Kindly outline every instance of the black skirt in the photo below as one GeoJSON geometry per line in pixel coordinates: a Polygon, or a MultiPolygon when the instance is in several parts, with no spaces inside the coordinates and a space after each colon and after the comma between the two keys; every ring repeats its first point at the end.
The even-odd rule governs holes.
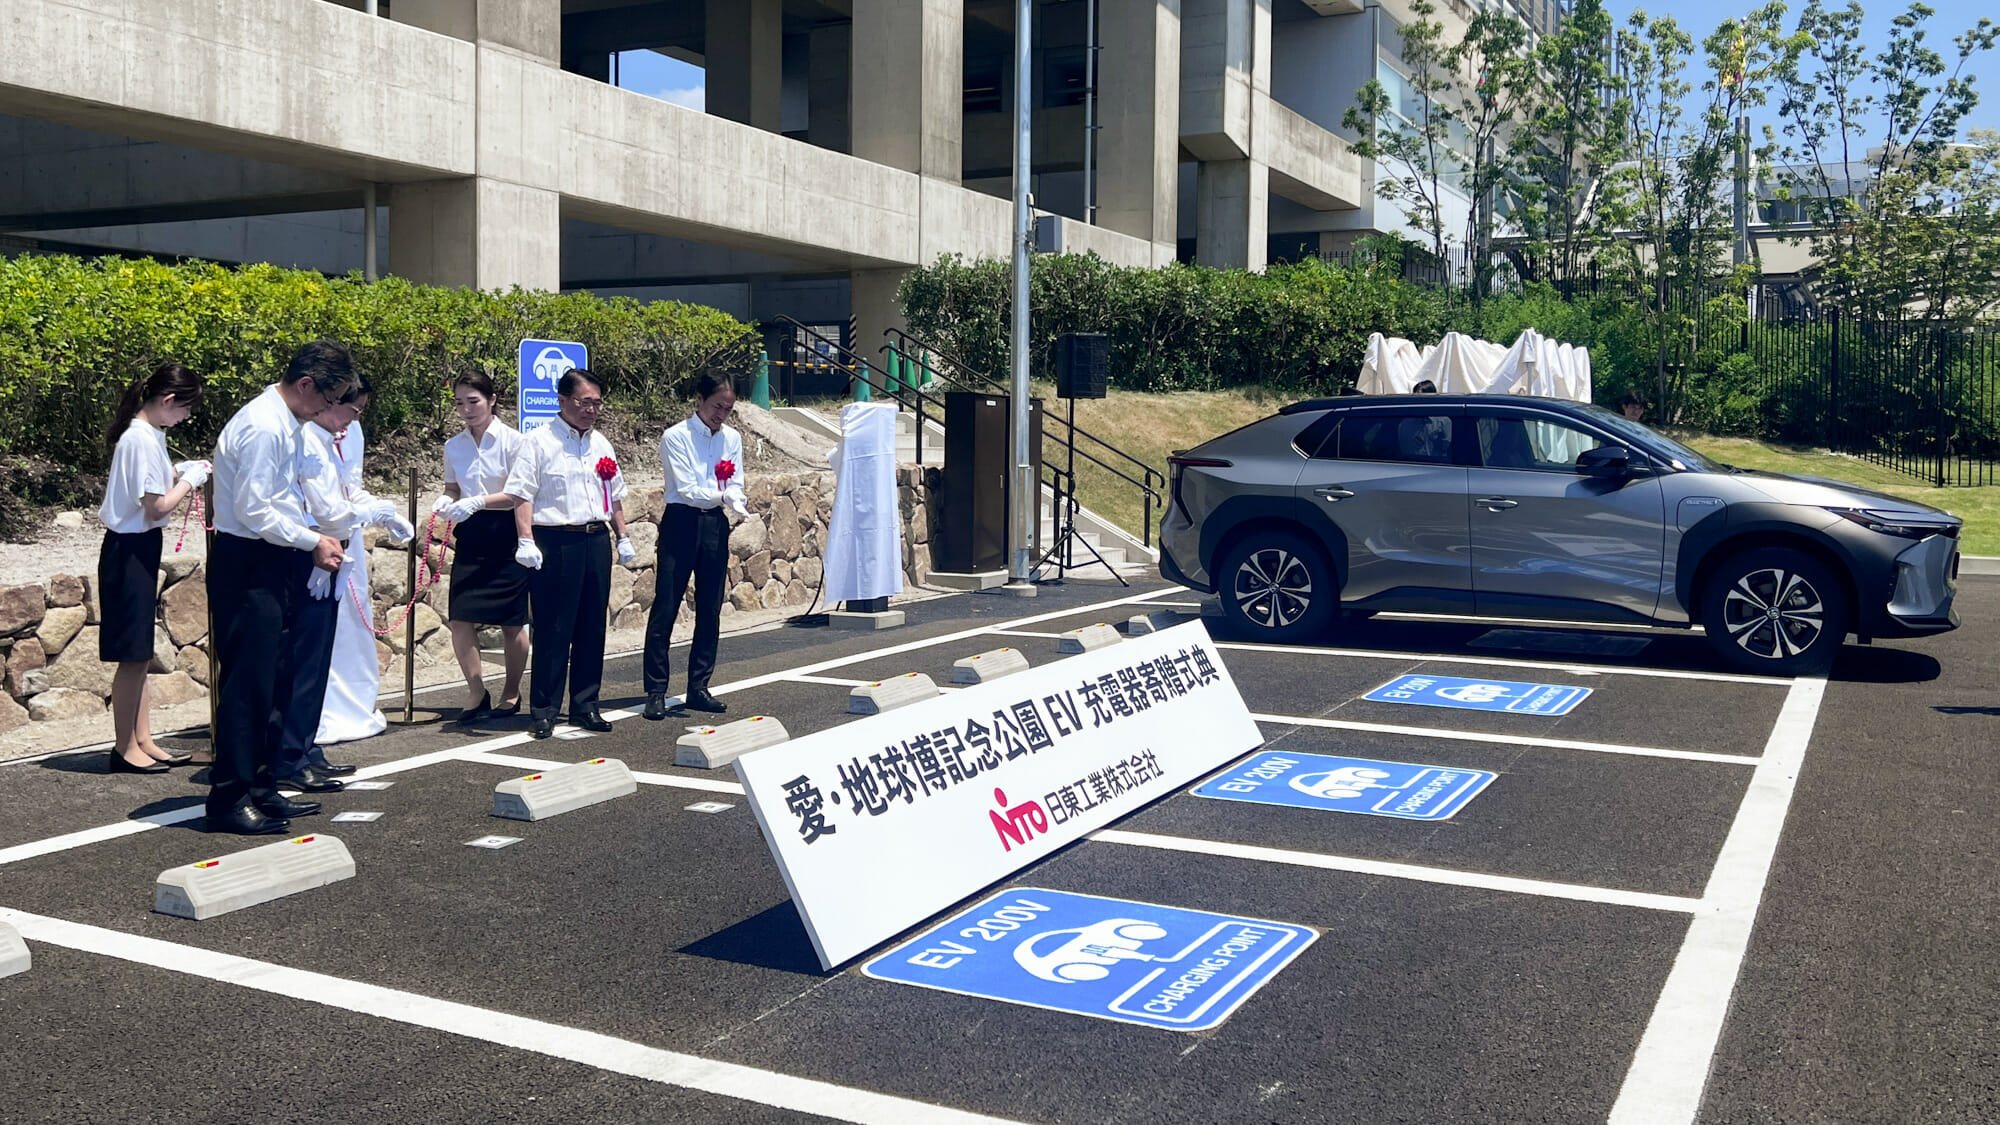
{"type": "Polygon", "coordinates": [[[157,602],[157,579],[162,551],[163,534],[159,528],[131,534],[107,531],[101,548],[97,576],[100,617],[99,659],[106,662],[149,661],[153,659],[157,602]]]}
{"type": "Polygon", "coordinates": [[[527,623],[529,608],[528,585],[529,570],[513,559],[518,546],[512,510],[484,510],[457,526],[454,531],[455,555],[451,570],[448,607],[449,620],[488,625],[515,626],[527,623]]]}

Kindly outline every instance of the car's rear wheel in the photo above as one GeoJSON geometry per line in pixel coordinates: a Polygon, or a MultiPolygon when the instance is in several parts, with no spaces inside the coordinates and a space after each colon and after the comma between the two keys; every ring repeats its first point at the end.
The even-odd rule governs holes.
{"type": "Polygon", "coordinates": [[[1258,640],[1286,643],[1313,638],[1325,630],[1339,609],[1339,595],[1333,572],[1322,549],[1298,533],[1280,530],[1254,532],[1227,550],[1216,575],[1224,613],[1240,630],[1258,640]]]}
{"type": "Polygon", "coordinates": [[[1751,550],[1725,560],[1710,577],[1703,594],[1702,621],[1709,641],[1725,663],[1742,670],[1766,674],[1793,675],[1822,672],[1831,666],[1848,632],[1849,617],[1844,590],[1831,570],[1811,554],[1789,548],[1771,547],[1751,550]]]}

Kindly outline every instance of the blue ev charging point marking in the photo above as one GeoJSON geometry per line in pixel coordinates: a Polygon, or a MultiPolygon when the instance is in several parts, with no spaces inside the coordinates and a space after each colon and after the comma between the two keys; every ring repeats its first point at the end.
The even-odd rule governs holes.
{"type": "Polygon", "coordinates": [[[1430,821],[1448,819],[1476,796],[1498,776],[1488,771],[1310,754],[1269,752],[1258,754],[1192,790],[1194,796],[1430,821]]]}
{"type": "Polygon", "coordinates": [[[1201,1031],[1220,1025],[1257,990],[1318,937],[1310,927],[1029,887],[999,892],[862,966],[871,978],[1064,1012],[1179,1031],[1201,1031]]]}
{"type": "Polygon", "coordinates": [[[1549,716],[1566,715],[1591,694],[1592,689],[1571,686],[1417,675],[1408,675],[1381,686],[1363,696],[1363,700],[1450,708],[1549,716]]]}

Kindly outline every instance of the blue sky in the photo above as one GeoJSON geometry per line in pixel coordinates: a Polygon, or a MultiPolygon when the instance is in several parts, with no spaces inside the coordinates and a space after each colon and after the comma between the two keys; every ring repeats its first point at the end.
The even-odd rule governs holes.
{"type": "Polygon", "coordinates": [[[699,110],[704,107],[704,76],[701,68],[668,57],[650,50],[621,52],[618,65],[618,85],[623,88],[699,110]]]}

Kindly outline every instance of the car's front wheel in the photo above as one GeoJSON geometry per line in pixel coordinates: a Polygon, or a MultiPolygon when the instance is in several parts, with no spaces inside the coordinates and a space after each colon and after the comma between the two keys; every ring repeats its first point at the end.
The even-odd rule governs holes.
{"type": "Polygon", "coordinates": [[[1285,643],[1311,639],[1325,630],[1338,611],[1339,597],[1333,570],[1321,548],[1297,533],[1273,530],[1252,533],[1226,551],[1218,571],[1218,586],[1225,614],[1239,629],[1257,640],[1285,643]]]}
{"type": "Polygon", "coordinates": [[[1726,664],[1745,671],[1781,675],[1820,673],[1830,668],[1850,628],[1844,591],[1835,575],[1814,556],[1791,548],[1771,547],[1751,550],[1724,561],[1711,576],[1703,595],[1702,621],[1708,640],[1726,664]]]}

